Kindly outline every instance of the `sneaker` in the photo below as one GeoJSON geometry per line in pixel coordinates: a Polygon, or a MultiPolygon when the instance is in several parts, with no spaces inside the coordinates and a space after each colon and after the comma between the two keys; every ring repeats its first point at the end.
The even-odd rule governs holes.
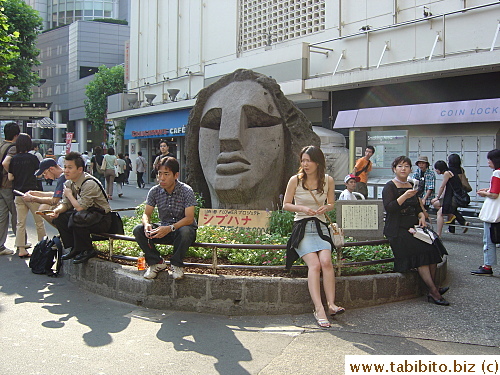
{"type": "Polygon", "coordinates": [[[143,277],[147,279],[152,279],[156,278],[159,272],[164,271],[167,267],[168,266],[164,263],[159,263],[152,266],[148,267],[143,277]]]}
{"type": "Polygon", "coordinates": [[[184,276],[184,274],[183,267],[179,267],[174,265],[171,266],[172,275],[175,280],[179,280],[183,278],[184,276]]]}
{"type": "Polygon", "coordinates": [[[492,268],[485,268],[482,266],[480,266],[478,270],[472,270],[471,273],[473,275],[482,275],[489,276],[493,275],[493,273],[492,268]]]}
{"type": "Polygon", "coordinates": [[[10,255],[14,254],[14,251],[7,248],[4,248],[1,252],[0,250],[0,255],[10,255]]]}

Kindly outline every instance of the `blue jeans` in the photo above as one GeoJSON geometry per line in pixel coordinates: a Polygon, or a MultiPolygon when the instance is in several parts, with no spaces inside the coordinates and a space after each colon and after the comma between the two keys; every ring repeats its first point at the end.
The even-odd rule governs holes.
{"type": "Polygon", "coordinates": [[[497,264],[496,244],[492,242],[491,237],[490,231],[491,223],[484,222],[483,245],[484,265],[492,266],[497,264]]]}
{"type": "Polygon", "coordinates": [[[5,189],[0,187],[0,251],[4,250],[8,231],[9,219],[9,212],[11,215],[11,225],[13,233],[16,234],[17,218],[17,213],[14,202],[14,198],[13,193],[11,188],[5,189]]]}
{"type": "Polygon", "coordinates": [[[144,253],[148,265],[151,266],[162,262],[163,260],[159,252],[155,247],[155,243],[173,245],[174,249],[173,255],[170,259],[170,264],[180,267],[184,267],[183,259],[186,254],[188,249],[196,239],[196,227],[192,226],[185,226],[181,227],[161,238],[150,239],[145,236],[143,224],[139,224],[134,228],[133,233],[137,242],[144,253]]]}

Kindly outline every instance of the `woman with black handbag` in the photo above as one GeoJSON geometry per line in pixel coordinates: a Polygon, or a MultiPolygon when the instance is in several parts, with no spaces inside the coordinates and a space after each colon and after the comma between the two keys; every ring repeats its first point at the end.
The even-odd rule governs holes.
{"type": "MultiPolygon", "coordinates": [[[[451,171],[445,161],[439,159],[434,165],[435,173],[443,175],[443,180],[435,199],[431,201],[438,211],[437,216],[437,233],[441,238],[444,221],[445,214],[449,219],[446,223],[451,223],[456,218],[460,225],[468,226],[468,224],[465,220],[462,215],[460,215],[457,209],[461,204],[457,201],[456,194],[467,195],[463,189],[462,184],[458,176],[451,171]]],[[[465,234],[467,228],[463,230],[465,234]]]]}
{"type": "Polygon", "coordinates": [[[492,266],[497,264],[496,244],[500,239],[494,238],[493,234],[498,234],[500,222],[500,200],[499,196],[500,192],[500,149],[494,149],[487,154],[488,166],[494,170],[490,182],[490,187],[481,189],[477,191],[478,195],[485,198],[479,217],[484,223],[483,244],[484,264],[477,269],[470,272],[474,275],[493,275],[492,266]]]}
{"type": "Polygon", "coordinates": [[[408,181],[408,177],[411,172],[412,164],[410,159],[404,155],[393,160],[392,167],[395,177],[385,184],[382,193],[383,202],[386,213],[386,218],[384,228],[384,234],[388,239],[395,258],[394,265],[394,271],[403,272],[416,268],[420,276],[429,289],[428,301],[439,305],[446,306],[450,304],[442,296],[449,288],[438,288],[435,284],[435,275],[438,263],[442,262],[442,256],[447,254],[444,247],[427,243],[418,239],[413,235],[415,226],[426,227],[425,217],[417,194],[418,190],[408,181]]]}
{"type": "Polygon", "coordinates": [[[325,160],[323,152],[316,146],[306,146],[300,152],[300,167],[298,173],[290,178],[285,192],[283,209],[288,211],[295,212],[295,217],[291,237],[287,245],[287,268],[291,267],[292,263],[300,256],[308,266],[308,287],[314,306],[314,317],[320,328],[327,328],[331,326],[321,298],[321,273],[323,277],[323,286],[328,307],[328,315],[332,316],[342,313],[346,310],[335,304],[335,276],[332,261],[332,251],[334,247],[326,221],[326,212],[333,210],[335,197],[334,193],[335,187],[333,178],[325,174],[325,160]]]}

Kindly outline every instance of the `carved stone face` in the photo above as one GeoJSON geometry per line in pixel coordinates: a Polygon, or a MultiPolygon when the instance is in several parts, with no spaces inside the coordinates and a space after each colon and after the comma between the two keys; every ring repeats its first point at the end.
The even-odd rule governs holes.
{"type": "Polygon", "coordinates": [[[235,81],[215,92],[207,101],[203,110],[199,134],[199,152],[202,169],[212,196],[212,204],[217,207],[235,208],[253,202],[252,207],[246,206],[246,208],[261,209],[265,208],[262,202],[271,202],[275,195],[281,193],[276,191],[284,169],[284,136],[283,121],[269,92],[255,81],[235,81]]]}

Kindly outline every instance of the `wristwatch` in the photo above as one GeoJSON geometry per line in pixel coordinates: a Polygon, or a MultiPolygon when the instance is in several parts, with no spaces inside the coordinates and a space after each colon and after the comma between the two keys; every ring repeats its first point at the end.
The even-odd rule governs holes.
{"type": "Polygon", "coordinates": [[[172,232],[174,232],[176,230],[174,225],[172,225],[174,224],[170,225],[171,231],[172,232]]]}

